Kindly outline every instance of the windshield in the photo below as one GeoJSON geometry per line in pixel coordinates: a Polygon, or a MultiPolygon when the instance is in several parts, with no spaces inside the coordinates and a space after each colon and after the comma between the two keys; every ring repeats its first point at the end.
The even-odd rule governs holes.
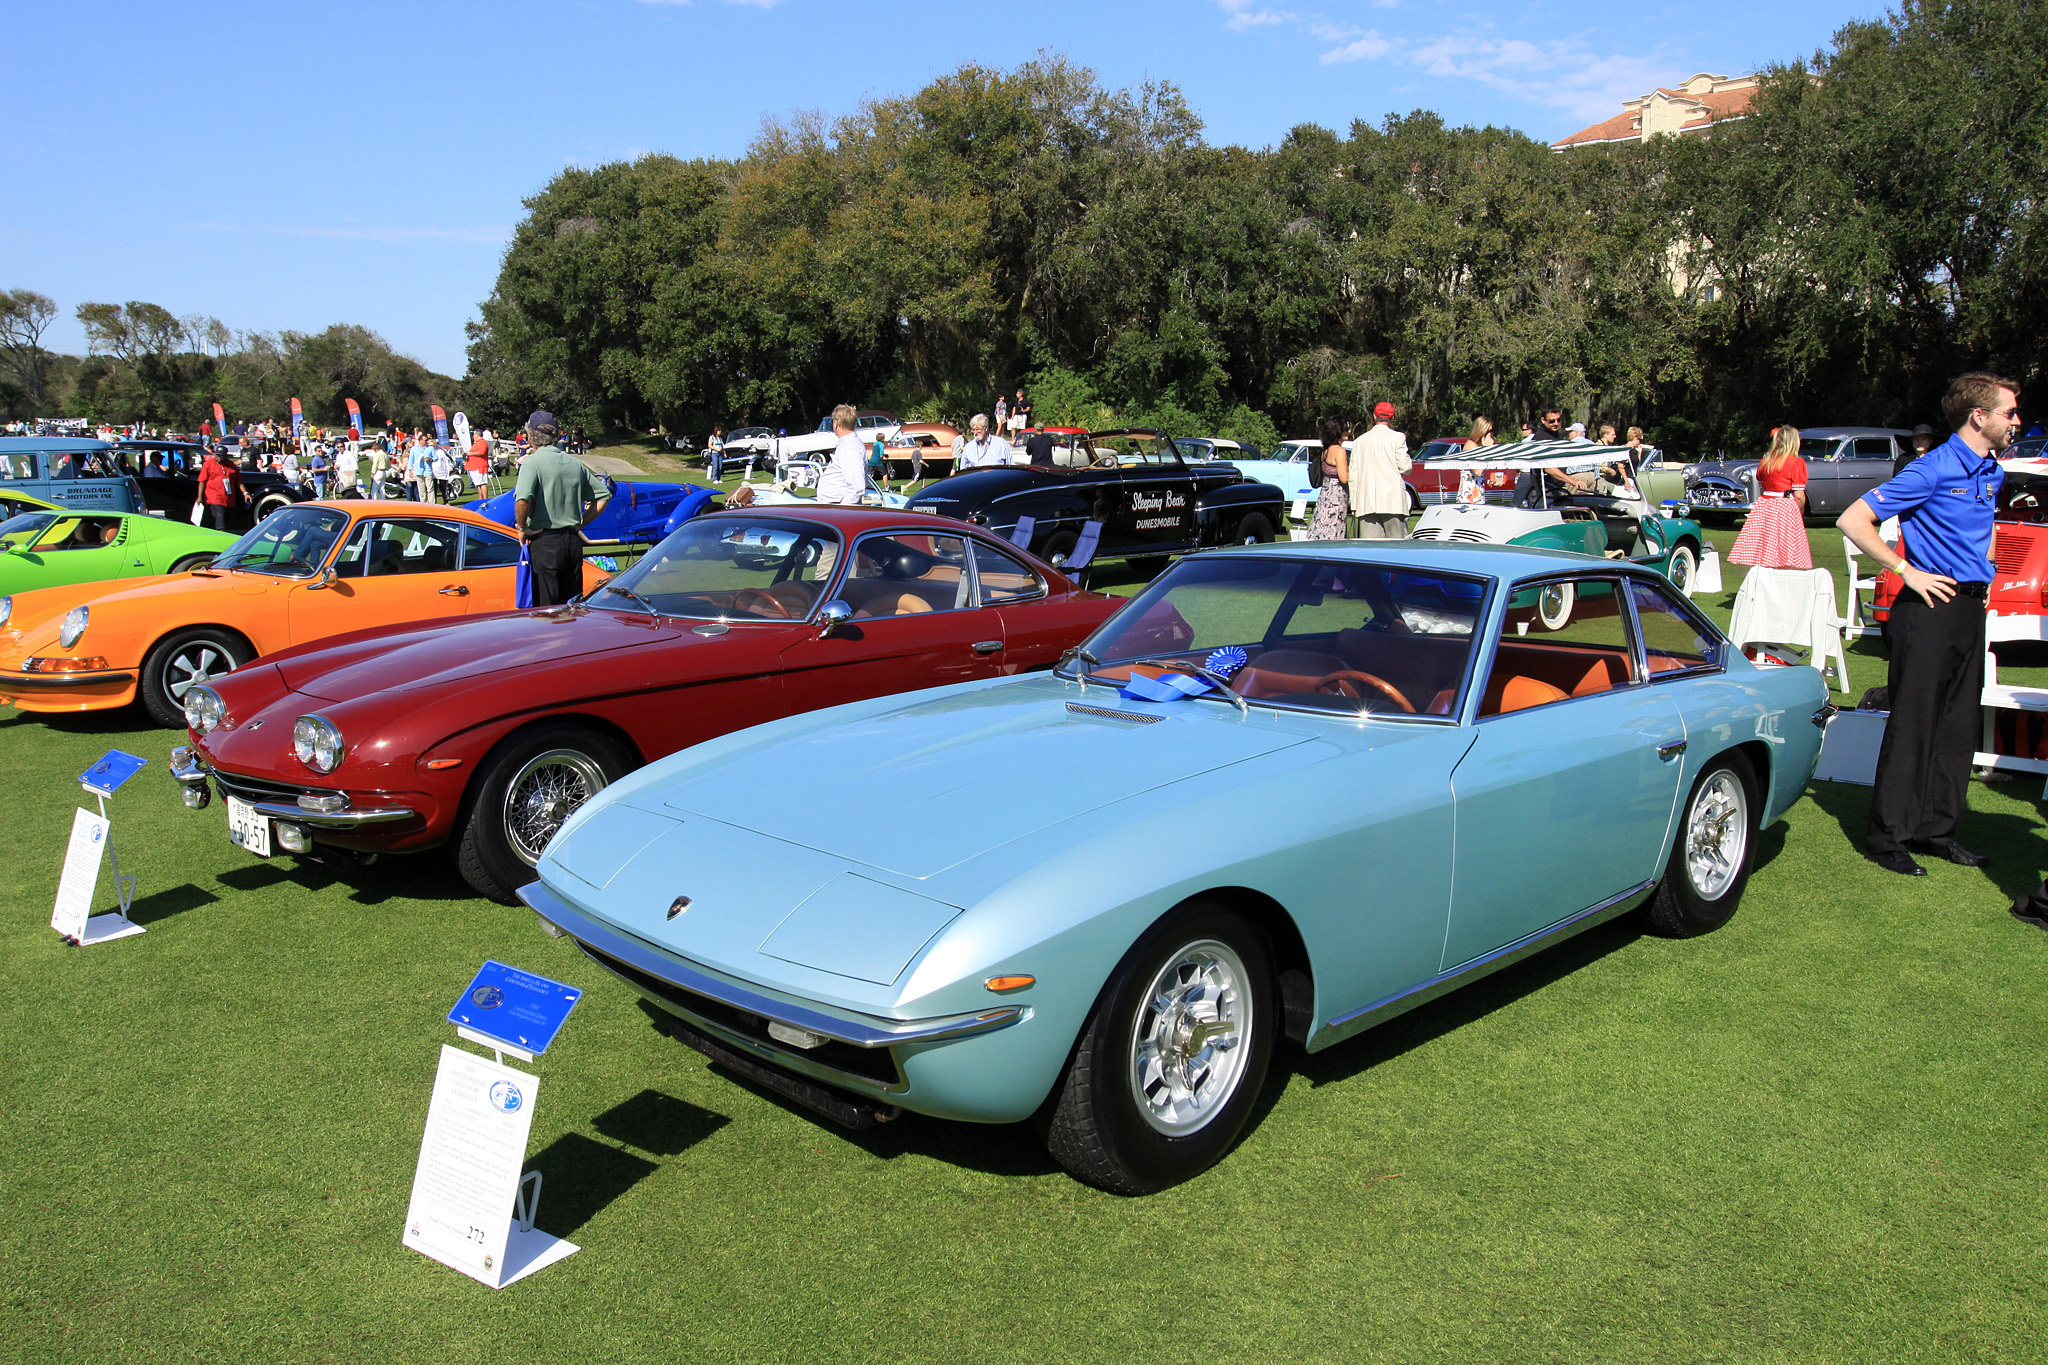
{"type": "Polygon", "coordinates": [[[1295,463],[1306,463],[1313,452],[1319,452],[1320,447],[1312,443],[1303,441],[1288,441],[1276,446],[1271,458],[1276,461],[1295,463]]]}
{"type": "Polygon", "coordinates": [[[1426,442],[1414,458],[1419,461],[1425,461],[1448,457],[1459,452],[1462,448],[1462,444],[1451,440],[1440,439],[1426,442]]]}
{"type": "Polygon", "coordinates": [[[311,506],[286,507],[270,515],[243,536],[213,563],[216,569],[234,568],[292,578],[309,577],[316,574],[350,520],[345,513],[333,509],[311,506]]]}
{"type": "Polygon", "coordinates": [[[1086,677],[1119,684],[1168,672],[1174,664],[1200,665],[1228,677],[1232,692],[1245,699],[1354,714],[1453,716],[1485,594],[1484,580],[1359,563],[1310,560],[1264,554],[1182,560],[1095,634],[1085,647],[1098,663],[1070,662],[1065,669],[1087,669],[1086,677]]]}
{"type": "Polygon", "coordinates": [[[26,547],[33,543],[35,536],[58,520],[56,513],[42,512],[25,512],[0,523],[0,546],[11,545],[26,547]]]}
{"type": "Polygon", "coordinates": [[[1837,438],[1802,437],[1799,446],[1799,453],[1802,459],[1827,459],[1832,456],[1838,443],[1837,438]]]}
{"type": "Polygon", "coordinates": [[[703,516],[687,522],[638,563],[591,597],[592,605],[624,611],[642,611],[651,606],[658,614],[733,620],[802,620],[810,614],[837,565],[841,539],[832,528],[807,522],[703,516]]]}

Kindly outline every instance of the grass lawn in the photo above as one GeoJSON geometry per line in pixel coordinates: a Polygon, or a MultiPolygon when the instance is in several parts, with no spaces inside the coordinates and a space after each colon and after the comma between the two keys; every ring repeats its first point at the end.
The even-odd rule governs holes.
{"type": "MultiPolygon", "coordinates": [[[[910,1117],[870,1135],[847,1136],[721,1075],[659,1033],[628,991],[518,911],[475,900],[440,857],[387,861],[347,879],[230,848],[220,807],[186,812],[164,767],[172,736],[126,715],[52,723],[0,709],[0,778],[13,793],[0,966],[0,1361],[77,1361],[1342,1361],[2038,1360],[2042,1354],[2048,1155],[2037,1129],[2048,1086],[2040,1055],[2048,938],[2003,913],[2048,865],[2034,778],[1974,787],[1963,840],[1996,858],[1988,874],[1938,863],[1908,882],[1858,857],[1864,791],[1821,783],[1770,832],[1741,912],[1723,931],[1684,944],[1644,938],[1620,921],[1312,1059],[1282,1051],[1258,1122],[1238,1151],[1203,1179],[1142,1201],[1097,1194],[1054,1169],[1025,1128],[981,1128],[910,1117]],[[581,1253],[498,1295],[399,1246],[445,1011],[481,961],[491,955],[588,989],[541,1075],[530,1166],[546,1172],[539,1224],[582,1245],[581,1253]],[[146,936],[79,951],[46,929],[79,770],[111,745],[152,760],[111,805],[123,866],[139,875],[146,936]]],[[[1852,653],[1857,690],[1882,680],[1881,657],[1852,653]]],[[[1838,537],[1815,531],[1817,562],[1840,564],[1838,537]]]]}

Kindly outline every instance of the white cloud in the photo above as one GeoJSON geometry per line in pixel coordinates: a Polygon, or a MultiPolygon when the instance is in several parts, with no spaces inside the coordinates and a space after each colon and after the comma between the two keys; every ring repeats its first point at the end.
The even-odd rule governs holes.
{"type": "MultiPolygon", "coordinates": [[[[1400,63],[1434,78],[1474,82],[1533,103],[1554,108],[1590,122],[1614,115],[1623,101],[1684,78],[1682,71],[1665,51],[1639,54],[1598,50],[1585,34],[1535,40],[1500,36],[1489,27],[1463,28],[1434,36],[1414,37],[1261,7],[1260,0],[1214,0],[1229,16],[1225,26],[1240,31],[1282,23],[1306,32],[1324,47],[1317,60],[1326,66],[1370,61],[1400,63]]],[[[1374,8],[1395,9],[1402,0],[1370,0],[1374,8]]]]}
{"type": "Polygon", "coordinates": [[[1317,21],[1310,29],[1318,39],[1338,45],[1324,52],[1318,59],[1323,64],[1335,64],[1378,59],[1393,53],[1399,45],[1398,41],[1373,30],[1361,30],[1349,25],[1334,25],[1317,21]]]}
{"type": "Polygon", "coordinates": [[[1298,16],[1292,12],[1265,8],[1253,8],[1255,0],[1216,0],[1217,4],[1230,16],[1226,21],[1226,27],[1241,32],[1257,27],[1283,24],[1295,21],[1298,16]]]}

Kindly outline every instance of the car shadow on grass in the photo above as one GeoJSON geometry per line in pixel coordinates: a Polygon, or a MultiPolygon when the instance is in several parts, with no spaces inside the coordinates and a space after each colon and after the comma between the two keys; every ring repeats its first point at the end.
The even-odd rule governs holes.
{"type": "Polygon", "coordinates": [[[1491,1014],[1637,941],[1643,934],[1639,916],[1632,912],[1574,936],[1515,965],[1471,983],[1322,1052],[1307,1055],[1294,1048],[1276,1054],[1276,1065],[1251,1122],[1259,1123],[1277,1099],[1286,1079],[1284,1059],[1291,1051],[1294,1061],[1292,1070],[1317,1086],[1345,1081],[1491,1014]]]}
{"type": "MultiPolygon", "coordinates": [[[[724,1080],[879,1159],[890,1160],[907,1155],[923,1156],[986,1174],[1009,1177],[1057,1174],[1060,1169],[1047,1152],[1032,1123],[999,1125],[948,1121],[908,1112],[888,1123],[866,1129],[848,1129],[818,1111],[763,1086],[746,1075],[707,1060],[706,1067],[724,1080]]],[[[705,1060],[673,1035],[666,1012],[643,1000],[638,1005],[656,1031],[669,1035],[676,1045],[705,1060]]]]}
{"type": "MultiPolygon", "coordinates": [[[[121,735],[134,741],[138,727],[152,724],[138,707],[123,707],[107,710],[65,713],[40,713],[16,711],[0,721],[0,731],[12,728],[45,728],[67,734],[88,735],[121,735]]],[[[164,729],[159,732],[168,744],[185,742],[181,732],[164,729]]]]}
{"type": "Polygon", "coordinates": [[[347,888],[348,898],[362,905],[378,905],[394,899],[433,901],[477,901],[478,895],[445,858],[435,856],[386,858],[367,866],[339,866],[319,860],[284,856],[219,873],[215,880],[235,891],[256,891],[291,885],[307,891],[323,891],[339,883],[347,888]]]}
{"type": "Polygon", "coordinates": [[[133,900],[127,916],[133,922],[147,926],[182,912],[218,902],[219,897],[194,884],[188,884],[155,892],[133,900]]]}

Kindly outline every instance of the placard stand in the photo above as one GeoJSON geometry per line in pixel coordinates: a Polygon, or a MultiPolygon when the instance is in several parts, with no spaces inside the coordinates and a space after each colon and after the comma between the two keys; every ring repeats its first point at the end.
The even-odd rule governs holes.
{"type": "Polygon", "coordinates": [[[461,1039],[492,1049],[492,1060],[443,1044],[402,1244],[494,1288],[502,1288],[579,1250],[578,1246],[534,1227],[543,1175],[523,1168],[539,1077],[505,1066],[504,1054],[529,1062],[546,1049],[582,992],[490,961],[465,990],[450,1016],[461,1039]],[[526,1047],[483,1030],[500,1027],[526,1047]],[[476,1019],[477,1030],[457,1021],[476,1019]]]}
{"type": "Polygon", "coordinates": [[[76,814],[50,926],[76,946],[88,946],[144,933],[146,929],[128,918],[135,896],[137,877],[120,871],[111,836],[111,821],[104,802],[146,764],[146,760],[114,749],[95,762],[79,779],[83,789],[97,799],[98,816],[80,807],[76,814]],[[102,854],[111,866],[119,910],[99,915],[90,915],[102,854]]]}

